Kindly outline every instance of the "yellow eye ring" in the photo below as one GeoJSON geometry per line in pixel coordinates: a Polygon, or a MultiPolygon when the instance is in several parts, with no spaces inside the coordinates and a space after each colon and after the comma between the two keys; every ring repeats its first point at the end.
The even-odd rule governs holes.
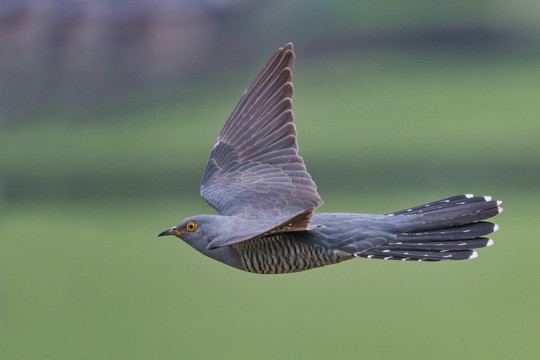
{"type": "Polygon", "coordinates": [[[196,230],[197,228],[197,224],[193,221],[191,221],[186,224],[186,230],[189,230],[187,231],[192,232],[196,230]]]}

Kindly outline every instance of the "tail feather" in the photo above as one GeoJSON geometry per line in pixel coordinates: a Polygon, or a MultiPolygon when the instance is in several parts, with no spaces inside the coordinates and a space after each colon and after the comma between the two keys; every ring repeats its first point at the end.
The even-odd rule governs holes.
{"type": "Polygon", "coordinates": [[[443,252],[433,251],[402,251],[380,250],[374,250],[367,254],[359,255],[362,257],[387,260],[416,261],[431,261],[454,260],[464,260],[477,257],[476,251],[470,250],[448,251],[443,252]]]}
{"type": "Polygon", "coordinates": [[[471,195],[462,195],[435,202],[435,207],[428,204],[386,215],[396,217],[396,224],[401,224],[401,230],[404,232],[414,232],[454,227],[473,223],[490,218],[500,213],[503,210],[499,206],[501,202],[492,200],[488,196],[474,197],[471,195]],[[448,203],[440,203],[448,199],[448,203]]]}
{"type": "Polygon", "coordinates": [[[489,234],[497,230],[497,225],[489,222],[481,222],[441,229],[417,232],[402,232],[397,234],[396,239],[397,242],[404,242],[406,243],[416,241],[434,241],[457,240],[470,239],[475,238],[489,234]]]}
{"type": "Polygon", "coordinates": [[[483,237],[478,238],[461,240],[436,241],[418,242],[408,242],[404,243],[400,242],[392,243],[387,244],[378,248],[382,250],[415,250],[438,251],[450,251],[468,249],[475,249],[490,246],[493,244],[493,240],[483,237]]]}
{"type": "Polygon", "coordinates": [[[482,221],[498,214],[503,211],[499,206],[502,202],[493,200],[488,196],[459,195],[427,204],[388,214],[387,216],[392,218],[396,238],[390,240],[385,243],[367,250],[353,254],[360,257],[390,260],[430,261],[453,260],[461,260],[474,258],[478,255],[473,249],[489,246],[493,244],[492,240],[483,236],[498,230],[497,225],[489,222],[482,221]]]}
{"type": "Polygon", "coordinates": [[[391,216],[394,215],[408,215],[412,213],[419,213],[453,207],[462,203],[468,203],[492,201],[492,196],[480,196],[476,197],[471,194],[466,194],[464,195],[459,195],[447,198],[433,202],[421,205],[403,210],[387,214],[391,216]]]}

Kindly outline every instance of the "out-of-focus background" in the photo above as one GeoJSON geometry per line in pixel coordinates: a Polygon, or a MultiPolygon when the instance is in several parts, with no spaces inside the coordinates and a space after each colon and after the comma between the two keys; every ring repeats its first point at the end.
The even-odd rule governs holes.
{"type": "Polygon", "coordinates": [[[1,0],[0,5],[0,358],[5,359],[301,359],[336,358],[531,359],[539,357],[540,317],[538,207],[540,171],[540,2],[523,0],[439,1],[427,0],[329,1],[179,0],[1,0]],[[412,263],[359,260],[292,275],[264,276],[244,273],[204,257],[176,238],[156,238],[157,233],[190,215],[213,212],[199,197],[199,180],[216,135],[245,88],[277,48],[292,40],[297,52],[294,105],[301,152],[326,204],[319,211],[334,212],[386,213],[457,194],[491,195],[504,201],[505,212],[496,219],[501,228],[494,236],[495,246],[480,251],[480,258],[468,262],[412,263]]]}

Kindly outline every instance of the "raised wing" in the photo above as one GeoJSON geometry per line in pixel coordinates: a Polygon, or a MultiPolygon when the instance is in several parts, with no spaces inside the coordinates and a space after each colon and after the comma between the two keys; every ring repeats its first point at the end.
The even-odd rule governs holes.
{"type": "Polygon", "coordinates": [[[281,224],[286,219],[305,212],[305,221],[299,221],[291,230],[306,230],[313,210],[322,204],[314,182],[306,170],[303,160],[298,154],[295,127],[293,123],[291,70],[294,60],[293,44],[288,44],[283,48],[278,50],[253,81],[228,119],[217,138],[201,182],[201,195],[205,201],[223,215],[256,215],[263,223],[261,228],[270,229],[281,224]]]}

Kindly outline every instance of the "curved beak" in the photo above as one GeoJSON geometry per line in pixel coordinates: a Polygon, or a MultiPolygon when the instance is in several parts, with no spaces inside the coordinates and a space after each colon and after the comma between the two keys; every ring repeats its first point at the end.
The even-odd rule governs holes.
{"type": "Polygon", "coordinates": [[[177,236],[184,232],[182,232],[176,229],[176,227],[172,227],[170,228],[165,230],[160,233],[159,233],[158,237],[164,236],[167,235],[172,235],[177,236]]]}

